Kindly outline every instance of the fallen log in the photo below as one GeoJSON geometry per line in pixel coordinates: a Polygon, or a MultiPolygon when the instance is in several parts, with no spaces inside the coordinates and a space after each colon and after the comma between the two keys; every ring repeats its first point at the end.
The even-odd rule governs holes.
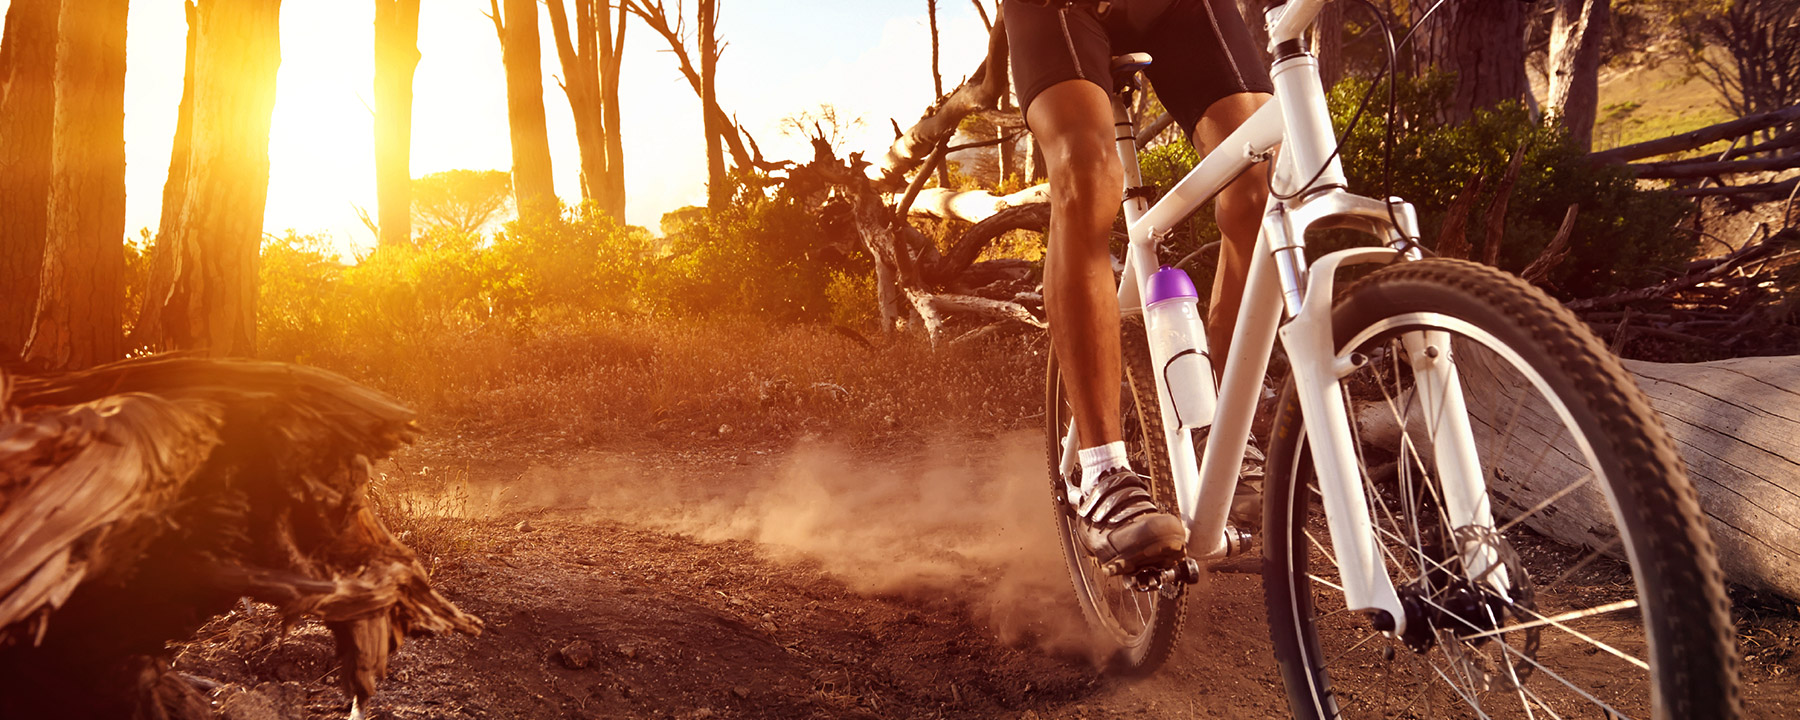
{"type": "Polygon", "coordinates": [[[370,463],[412,438],[411,412],[338,376],[308,368],[256,361],[159,356],[124,361],[77,373],[43,377],[0,377],[0,678],[0,717],[100,717],[213,718],[209,703],[168,666],[166,642],[189,637],[201,624],[247,596],[275,605],[289,624],[309,617],[323,621],[336,637],[341,683],[355,701],[367,701],[404,636],[424,632],[479,632],[481,624],[432,589],[425,568],[376,518],[366,498],[370,463]]]}
{"type": "Polygon", "coordinates": [[[1590,154],[1588,158],[1596,162],[1617,163],[1698,148],[1720,140],[1736,137],[1776,126],[1800,122],[1800,104],[1757,114],[1684,133],[1590,154]]]}
{"type": "MultiPolygon", "coordinates": [[[[1626,360],[1625,364],[1655,407],[1684,459],[1717,546],[1720,563],[1730,581],[1800,600],[1800,391],[1800,357],[1742,358],[1694,364],[1668,364],[1626,360]]],[[[1496,461],[1489,483],[1501,516],[1520,513],[1579,481],[1588,471],[1584,464],[1567,460],[1580,454],[1566,438],[1552,442],[1533,432],[1510,432],[1503,441],[1497,429],[1553,426],[1558,422],[1548,407],[1519,406],[1518,397],[1526,395],[1515,373],[1493,367],[1491,353],[1456,354],[1480,444],[1485,448],[1504,442],[1513,443],[1496,461]]],[[[1575,547],[1619,551],[1613,537],[1595,529],[1612,527],[1605,498],[1593,482],[1556,501],[1556,512],[1535,514],[1525,525],[1575,547]]]]}
{"type": "Polygon", "coordinates": [[[1783,156],[1742,160],[1712,161],[1702,159],[1631,164],[1626,166],[1642,179],[1683,179],[1702,178],[1725,174],[1789,170],[1800,166],[1800,153],[1783,156]]]}

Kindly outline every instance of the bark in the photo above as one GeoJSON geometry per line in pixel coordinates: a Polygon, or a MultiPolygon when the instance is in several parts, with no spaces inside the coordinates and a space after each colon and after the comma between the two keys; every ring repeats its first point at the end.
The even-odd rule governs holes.
{"type": "Polygon", "coordinates": [[[1529,91],[1525,68],[1525,4],[1514,0],[1462,0],[1458,5],[1451,27],[1451,58],[1457,79],[1447,116],[1452,123],[1466,122],[1479,109],[1491,108],[1505,101],[1523,101],[1529,91]]]}
{"type": "Polygon", "coordinates": [[[278,0],[209,0],[199,7],[193,44],[192,105],[182,193],[159,235],[152,272],[166,272],[170,280],[165,287],[153,281],[133,343],[154,350],[203,350],[213,355],[252,355],[255,351],[258,262],[269,174],[268,144],[280,57],[278,0]]]}
{"type": "MultiPolygon", "coordinates": [[[[1685,460],[1729,580],[1772,591],[1792,599],[1800,597],[1800,422],[1800,395],[1792,389],[1800,384],[1800,357],[1746,358],[1695,364],[1667,364],[1624,360],[1657,411],[1685,460]]],[[[1542,435],[1516,432],[1509,441],[1528,445],[1511,447],[1503,457],[1515,458],[1519,466],[1492,473],[1495,491],[1504,504],[1525,508],[1578,480],[1586,469],[1554,461],[1557,457],[1580,457],[1575,447],[1560,447],[1546,454],[1542,435]]],[[[1608,546],[1612,537],[1596,535],[1591,528],[1612,526],[1603,496],[1591,484],[1557,502],[1557,512],[1526,521],[1536,530],[1571,544],[1595,548],[1608,546]]],[[[1477,427],[1503,427],[1515,404],[1516,391],[1478,362],[1459,362],[1473,416],[1494,419],[1477,427]]],[[[1526,408],[1526,413],[1539,414],[1548,408],[1526,408]]]]}
{"type": "Polygon", "coordinates": [[[1548,61],[1548,105],[1552,113],[1560,117],[1571,138],[1585,151],[1591,147],[1598,99],[1598,73],[1605,36],[1610,24],[1610,0],[1557,0],[1549,42],[1548,61]]]}
{"type": "Polygon", "coordinates": [[[229,611],[243,595],[274,604],[289,622],[320,618],[336,634],[342,688],[365,706],[392,653],[409,634],[456,631],[477,635],[482,625],[432,589],[425,567],[374,515],[368,491],[370,465],[412,438],[411,413],[384,397],[322,370],[245,360],[155,356],[52,377],[22,377],[11,405],[0,395],[0,508],[0,546],[15,550],[0,557],[0,690],[0,716],[217,718],[203,697],[197,705],[172,709],[164,692],[145,692],[144,680],[175,690],[187,685],[170,669],[165,642],[189,637],[209,617],[229,611]],[[107,670],[135,661],[140,669],[120,677],[107,670]]]}
{"type": "MultiPolygon", "coordinates": [[[[720,51],[717,41],[718,0],[697,0],[702,106],[706,108],[716,108],[716,85],[717,63],[720,51]]],[[[708,200],[710,208],[719,209],[730,203],[730,191],[726,175],[721,141],[726,127],[717,113],[706,112],[703,121],[707,154],[708,176],[708,200]]]]}
{"type": "Polygon", "coordinates": [[[1343,42],[1343,14],[1344,2],[1330,2],[1322,8],[1314,25],[1313,49],[1318,58],[1320,74],[1323,86],[1328,91],[1342,79],[1344,71],[1343,42]]]}
{"type": "Polygon", "coordinates": [[[420,0],[375,0],[375,76],[374,83],[375,117],[374,121],[379,240],[381,246],[411,245],[410,151],[414,73],[421,56],[417,47],[420,0]]]}
{"type": "Polygon", "coordinates": [[[51,178],[46,215],[47,240],[33,328],[26,345],[26,360],[39,367],[56,370],[81,369],[122,357],[123,251],[125,196],[124,101],[127,0],[96,0],[83,3],[64,3],[58,16],[51,178]]]}
{"type": "Polygon", "coordinates": [[[930,188],[922,190],[909,209],[911,215],[976,223],[981,222],[1011,208],[1048,202],[1049,196],[1048,186],[1040,184],[1005,196],[996,195],[986,190],[956,191],[943,188],[930,188]]]}
{"type": "Polygon", "coordinates": [[[1730,161],[1696,160],[1633,164],[1626,167],[1636,171],[1638,178],[1661,178],[1666,179],[1710,177],[1725,174],[1789,170],[1800,166],[1800,153],[1777,157],[1730,161]]]}
{"type": "MultiPolygon", "coordinates": [[[[149,271],[143,298],[166,298],[174,285],[179,253],[167,245],[166,236],[177,224],[182,203],[187,191],[187,171],[191,153],[192,115],[196,45],[199,35],[198,6],[191,0],[184,2],[188,30],[186,44],[183,93],[180,101],[169,166],[162,195],[162,204],[157,238],[149,253],[149,271]]],[[[160,336],[160,306],[147,300],[141,307],[126,344],[127,350],[152,347],[160,336]]]]}
{"type": "Polygon", "coordinates": [[[576,32],[572,40],[566,9],[562,0],[547,0],[554,39],[563,73],[562,86],[573,114],[580,157],[581,173],[581,188],[584,201],[600,203],[605,192],[607,157],[606,129],[600,83],[600,70],[592,0],[576,0],[576,32]]]}
{"type": "Polygon", "coordinates": [[[6,168],[0,175],[0,362],[12,361],[25,345],[34,318],[46,235],[46,211],[50,187],[54,106],[54,80],[59,0],[13,0],[6,14],[4,36],[0,41],[0,168],[6,168]]]}
{"type": "Polygon", "coordinates": [[[504,0],[504,13],[501,8],[501,0],[490,0],[491,15],[502,46],[506,77],[515,200],[522,220],[539,222],[555,217],[558,212],[558,202],[554,190],[551,160],[542,95],[542,77],[536,0],[504,0]]]}
{"type": "Polygon", "coordinates": [[[617,10],[616,21],[606,11],[606,7],[603,3],[596,14],[597,46],[600,50],[602,107],[606,141],[606,166],[601,208],[623,225],[625,216],[627,194],[624,176],[624,161],[620,101],[620,79],[628,15],[626,6],[621,2],[617,10]]]}
{"type": "MultiPolygon", "coordinates": [[[[927,0],[928,20],[929,24],[931,47],[931,69],[934,91],[934,98],[942,98],[944,94],[940,66],[940,46],[939,31],[937,21],[937,0],[927,0]]],[[[948,163],[938,163],[936,170],[940,187],[949,187],[950,180],[948,163]]],[[[982,8],[977,4],[978,10],[982,8]]]]}
{"type": "Polygon", "coordinates": [[[1406,20],[1404,24],[1413,28],[1413,39],[1409,44],[1398,49],[1406,55],[1401,59],[1411,68],[1411,74],[1419,76],[1434,70],[1452,70],[1454,66],[1453,28],[1459,9],[1465,6],[1466,2],[1447,2],[1440,4],[1432,11],[1433,2],[1407,2],[1406,7],[1406,20]]]}

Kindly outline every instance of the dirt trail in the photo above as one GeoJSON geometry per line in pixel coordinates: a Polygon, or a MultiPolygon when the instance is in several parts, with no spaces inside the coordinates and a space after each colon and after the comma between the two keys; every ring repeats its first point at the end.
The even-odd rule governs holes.
{"type": "MultiPolygon", "coordinates": [[[[376,718],[798,717],[1239,718],[1287,717],[1264,625],[1260,579],[1252,574],[1217,573],[1189,603],[1185,637],[1170,664],[1150,679],[1126,682],[1097,671],[1050,526],[1038,437],[1020,433],[977,442],[939,443],[878,460],[828,444],[804,443],[786,452],[745,448],[694,455],[594,453],[547,462],[469,457],[478,450],[427,444],[388,469],[407,478],[449,475],[459,479],[417,505],[466,513],[433,570],[448,596],[489,623],[483,637],[420,637],[403,648],[372,709],[376,718]]],[[[191,674],[229,684],[219,697],[229,702],[239,685],[283,708],[242,695],[243,718],[342,718],[348,702],[331,686],[329,633],[313,624],[281,636],[269,609],[253,607],[210,625],[177,664],[191,674]]],[[[1796,663],[1791,651],[1760,665],[1754,717],[1791,717],[1796,663]]]]}

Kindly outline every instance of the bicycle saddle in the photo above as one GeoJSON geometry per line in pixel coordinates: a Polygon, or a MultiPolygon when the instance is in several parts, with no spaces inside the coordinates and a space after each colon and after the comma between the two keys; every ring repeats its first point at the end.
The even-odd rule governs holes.
{"type": "Polygon", "coordinates": [[[1140,52],[1135,52],[1111,57],[1111,67],[1114,87],[1121,87],[1137,73],[1150,66],[1152,62],[1151,54],[1140,52]]]}

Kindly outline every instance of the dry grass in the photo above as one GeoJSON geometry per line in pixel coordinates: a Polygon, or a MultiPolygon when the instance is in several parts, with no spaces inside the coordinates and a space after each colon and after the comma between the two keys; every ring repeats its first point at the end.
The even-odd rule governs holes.
{"type": "Polygon", "coordinates": [[[816,326],[758,326],[741,323],[708,322],[675,326],[642,324],[609,327],[590,334],[548,336],[528,343],[510,360],[505,381],[470,394],[449,408],[471,431],[502,436],[549,422],[575,442],[606,443],[642,438],[665,439],[750,433],[774,440],[807,434],[841,435],[853,439],[935,431],[950,427],[989,432],[1017,427],[1039,412],[1043,356],[1035,338],[1018,336],[935,351],[919,339],[903,337],[868,348],[832,330],[816,326]]]}

